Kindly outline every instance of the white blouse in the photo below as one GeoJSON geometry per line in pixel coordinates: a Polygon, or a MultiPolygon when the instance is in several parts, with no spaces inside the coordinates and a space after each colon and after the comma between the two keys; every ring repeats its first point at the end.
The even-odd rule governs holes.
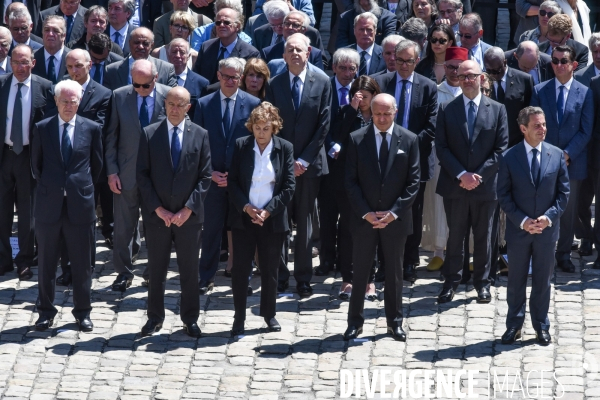
{"type": "Polygon", "coordinates": [[[261,209],[265,207],[272,198],[275,184],[275,172],[270,157],[273,146],[273,138],[261,154],[258,144],[255,142],[254,150],[255,154],[255,163],[249,195],[250,204],[261,209]]]}

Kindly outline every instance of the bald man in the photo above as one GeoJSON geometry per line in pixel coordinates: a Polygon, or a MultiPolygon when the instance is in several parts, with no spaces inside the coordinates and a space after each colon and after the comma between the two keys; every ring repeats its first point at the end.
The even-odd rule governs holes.
{"type": "Polygon", "coordinates": [[[198,276],[200,240],[204,215],[204,202],[212,177],[208,132],[185,117],[191,105],[189,92],[183,87],[170,89],[165,102],[166,120],[150,125],[144,129],[141,137],[137,162],[137,179],[140,192],[148,253],[148,266],[150,277],[147,314],[148,320],[141,332],[142,336],[148,336],[160,330],[165,317],[164,300],[167,272],[171,256],[172,243],[175,244],[181,287],[180,316],[187,334],[193,337],[199,337],[201,333],[197,323],[199,315],[199,289],[198,276]]]}
{"type": "Polygon", "coordinates": [[[554,73],[551,67],[551,57],[548,55],[540,52],[536,43],[532,41],[524,41],[519,44],[517,48],[509,51],[505,52],[508,67],[514,68],[531,75],[535,85],[550,79],[554,78],[554,73]]]}

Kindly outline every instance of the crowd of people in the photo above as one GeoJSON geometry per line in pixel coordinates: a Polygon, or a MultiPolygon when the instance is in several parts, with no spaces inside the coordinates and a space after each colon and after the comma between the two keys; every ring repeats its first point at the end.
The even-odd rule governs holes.
{"type": "MultiPolygon", "coordinates": [[[[0,276],[15,270],[19,280],[30,280],[38,267],[37,331],[52,328],[57,311],[53,304],[56,285],[73,286],[73,315],[81,331],[93,331],[91,285],[96,252],[96,224],[112,252],[115,277],[111,290],[125,293],[132,284],[143,233],[148,253],[142,284],[148,288],[147,322],[140,331],[143,337],[159,331],[165,318],[164,298],[168,265],[174,244],[181,285],[180,317],[189,336],[199,337],[200,296],[211,292],[221,262],[228,261],[223,273],[231,279],[235,312],[231,335],[243,335],[250,276],[261,273],[260,313],[269,331],[282,330],[276,319],[276,294],[288,291],[291,274],[288,265],[293,252],[293,277],[299,297],[312,296],[311,277],[341,272],[340,300],[349,301],[347,341],[362,333],[364,302],[377,300],[375,282],[383,282],[387,331],[395,340],[406,341],[402,301],[403,281],[416,282],[420,265],[419,248],[434,252],[425,269],[440,272],[444,282],[437,303],[451,302],[459,285],[472,281],[478,303],[490,303],[502,253],[508,261],[508,310],[503,344],[518,340],[525,318],[527,277],[531,273],[530,315],[538,343],[550,344],[548,311],[554,266],[569,274],[576,270],[571,258],[575,237],[581,239],[579,254],[591,256],[594,243],[600,247],[600,225],[591,226],[591,204],[600,190],[600,40],[591,11],[583,0],[518,0],[511,12],[509,50],[496,46],[496,9],[485,1],[455,0],[335,0],[327,50],[321,39],[322,2],[294,1],[172,0],[170,4],[154,0],[60,0],[57,5],[31,1],[4,4],[4,27],[0,27],[0,109],[0,133],[4,138],[0,165],[0,276]],[[19,251],[12,260],[10,241],[16,209],[19,251]],[[319,267],[313,268],[314,246],[318,242],[319,267]]],[[[592,266],[600,269],[600,256],[592,266]]]]}

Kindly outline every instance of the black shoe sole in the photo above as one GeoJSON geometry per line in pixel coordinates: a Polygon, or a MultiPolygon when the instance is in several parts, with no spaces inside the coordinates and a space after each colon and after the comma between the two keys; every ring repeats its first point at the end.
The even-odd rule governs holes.
{"type": "Polygon", "coordinates": [[[41,326],[35,325],[35,330],[38,331],[45,331],[50,328],[52,327],[54,321],[52,320],[51,319],[48,325],[49,326],[41,326]]]}
{"type": "Polygon", "coordinates": [[[344,334],[344,340],[347,341],[356,339],[359,335],[363,333],[363,329],[361,328],[360,327],[357,331],[356,335],[353,335],[353,337],[346,337],[344,334]]]}
{"type": "Polygon", "coordinates": [[[162,325],[155,327],[155,329],[154,330],[149,332],[147,331],[142,330],[141,332],[141,336],[144,337],[150,336],[157,332],[158,332],[162,329],[162,325]]]}
{"type": "Polygon", "coordinates": [[[519,339],[521,339],[521,334],[517,334],[513,339],[508,341],[503,339],[501,339],[501,344],[509,345],[513,344],[519,339]]]}
{"type": "Polygon", "coordinates": [[[478,296],[477,301],[477,303],[482,304],[487,304],[491,302],[491,298],[479,298],[478,296]]]}

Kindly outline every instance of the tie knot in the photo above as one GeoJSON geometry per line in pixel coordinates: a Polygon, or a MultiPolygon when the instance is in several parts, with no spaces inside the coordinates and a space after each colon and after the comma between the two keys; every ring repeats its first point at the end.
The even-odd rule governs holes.
{"type": "Polygon", "coordinates": [[[52,54],[49,58],[50,61],[54,61],[55,60],[55,56],[53,55],[52,54]]]}
{"type": "Polygon", "coordinates": [[[472,107],[470,108],[474,107],[475,103],[471,100],[472,101],[469,101],[468,105],[470,106],[468,107],[472,107]]]}
{"type": "Polygon", "coordinates": [[[231,100],[231,98],[227,97],[223,100],[225,101],[228,106],[231,100]]]}
{"type": "Polygon", "coordinates": [[[347,95],[346,94],[348,91],[348,89],[344,87],[343,87],[339,89],[343,95],[347,95]]]}
{"type": "Polygon", "coordinates": [[[559,90],[562,91],[564,91],[562,90],[566,87],[564,85],[560,85],[562,86],[559,86],[559,90]]]}
{"type": "Polygon", "coordinates": [[[298,76],[294,76],[293,81],[294,85],[295,84],[299,81],[300,78],[298,76]]]}
{"type": "Polygon", "coordinates": [[[173,134],[176,135],[177,135],[178,129],[177,125],[176,127],[175,125],[173,129],[173,134]]]}
{"type": "Polygon", "coordinates": [[[383,140],[386,140],[387,131],[381,131],[380,134],[381,135],[383,140]]]}
{"type": "Polygon", "coordinates": [[[18,87],[18,91],[19,90],[24,86],[24,83],[19,83],[21,82],[17,83],[18,87]]]}
{"type": "Polygon", "coordinates": [[[532,151],[533,156],[536,157],[538,152],[539,151],[535,148],[532,148],[531,153],[532,151]]]}
{"type": "Polygon", "coordinates": [[[362,52],[361,50],[361,55],[362,57],[366,56],[367,52],[368,51],[363,50],[362,52]]]}

